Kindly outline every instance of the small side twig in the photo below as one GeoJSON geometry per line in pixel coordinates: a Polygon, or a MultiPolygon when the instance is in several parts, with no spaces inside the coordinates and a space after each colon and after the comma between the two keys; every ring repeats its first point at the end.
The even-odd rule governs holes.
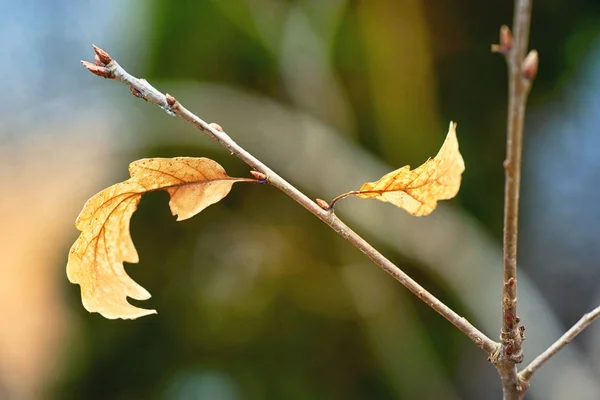
{"type": "Polygon", "coordinates": [[[474,326],[426,290],[380,253],[366,241],[352,230],[333,213],[323,208],[327,202],[321,201],[321,206],[309,198],[240,146],[224,132],[222,127],[207,123],[181,105],[173,96],[161,93],[146,81],[132,76],[103,50],[94,46],[96,54],[96,63],[82,62],[84,66],[91,72],[102,77],[116,80],[128,85],[135,96],[158,105],[171,115],[176,115],[198,128],[248,165],[257,173],[263,175],[268,183],[286,194],[330,227],[362,252],[381,268],[469,337],[475,344],[489,355],[495,353],[499,345],[481,332],[474,326]]]}
{"type": "Polygon", "coordinates": [[[568,344],[595,321],[600,317],[600,305],[597,308],[586,314],[553,344],[546,350],[537,357],[525,368],[519,373],[519,378],[527,387],[531,378],[534,373],[548,361],[559,351],[568,344]]]}

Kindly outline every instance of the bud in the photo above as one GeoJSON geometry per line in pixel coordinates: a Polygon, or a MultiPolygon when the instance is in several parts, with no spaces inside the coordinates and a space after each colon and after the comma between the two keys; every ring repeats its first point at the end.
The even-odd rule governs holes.
{"type": "Polygon", "coordinates": [[[267,177],[266,174],[263,173],[258,171],[252,170],[254,171],[250,171],[250,174],[255,178],[260,181],[267,181],[267,177]]]}
{"type": "Polygon", "coordinates": [[[330,205],[325,201],[317,197],[316,202],[323,210],[328,211],[330,210],[330,205]]]}
{"type": "Polygon", "coordinates": [[[499,38],[500,44],[493,44],[491,47],[492,52],[499,53],[506,55],[509,53],[512,48],[513,44],[513,38],[512,33],[509,27],[505,25],[503,25],[500,30],[499,38]]]}
{"type": "Polygon", "coordinates": [[[172,107],[176,104],[177,100],[171,95],[167,93],[166,96],[165,94],[167,104],[171,107],[172,107]]]}
{"type": "Polygon", "coordinates": [[[94,74],[105,78],[114,78],[113,74],[110,70],[105,67],[96,65],[86,61],[81,61],[82,65],[89,71],[94,74]]]}
{"type": "Polygon", "coordinates": [[[130,91],[134,96],[139,98],[143,98],[143,97],[142,93],[133,87],[130,87],[130,91]]]}
{"type": "Polygon", "coordinates": [[[210,123],[209,126],[210,126],[214,129],[218,131],[223,132],[223,129],[219,124],[215,123],[210,123]]]}
{"type": "Polygon", "coordinates": [[[525,58],[522,65],[523,74],[525,78],[531,81],[536,77],[538,70],[539,60],[539,56],[537,50],[531,50],[525,58]]]}
{"type": "Polygon", "coordinates": [[[112,59],[108,53],[100,48],[94,45],[93,46],[94,50],[100,61],[106,65],[109,64],[112,60],[112,59]]]}

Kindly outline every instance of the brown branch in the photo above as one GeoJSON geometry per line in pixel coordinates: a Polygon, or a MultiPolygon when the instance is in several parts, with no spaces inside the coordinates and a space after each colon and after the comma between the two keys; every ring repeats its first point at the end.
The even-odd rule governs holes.
{"type": "Polygon", "coordinates": [[[500,44],[492,46],[492,51],[503,53],[507,61],[509,86],[507,132],[507,156],[504,163],[505,173],[504,222],[503,241],[503,272],[501,349],[493,360],[502,378],[505,399],[521,399],[524,391],[519,381],[515,364],[522,362],[523,357],[522,350],[523,335],[519,327],[519,319],[517,315],[517,255],[518,233],[518,213],[521,170],[522,138],[527,98],[537,70],[538,60],[537,52],[533,51],[527,56],[531,16],[532,0],[515,0],[515,4],[513,24],[514,36],[508,27],[504,26],[500,31],[500,44]]]}
{"type": "Polygon", "coordinates": [[[469,337],[476,345],[490,355],[497,351],[499,344],[493,341],[412,279],[340,220],[333,212],[325,210],[241,147],[234,141],[216,124],[207,123],[181,105],[173,96],[161,93],[145,80],[136,78],[128,73],[104,51],[94,46],[97,55],[95,64],[83,61],[83,65],[92,73],[107,78],[119,81],[129,86],[132,94],[147,101],[158,105],[171,115],[176,115],[195,126],[235,155],[260,174],[266,176],[268,183],[286,194],[330,227],[362,252],[382,269],[394,278],[469,337]]]}
{"type": "Polygon", "coordinates": [[[578,335],[600,317],[600,305],[597,308],[586,314],[553,344],[546,350],[537,357],[525,368],[519,373],[519,377],[524,384],[528,387],[532,375],[559,351],[573,340],[578,335]]]}

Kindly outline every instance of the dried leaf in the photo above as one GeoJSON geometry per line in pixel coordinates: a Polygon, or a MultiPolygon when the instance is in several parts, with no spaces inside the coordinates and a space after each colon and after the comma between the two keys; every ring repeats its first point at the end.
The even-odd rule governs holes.
{"type": "Polygon", "coordinates": [[[415,216],[422,216],[430,214],[437,207],[437,201],[453,198],[458,192],[461,181],[461,175],[465,168],[464,161],[459,151],[458,143],[455,130],[457,125],[451,121],[446,139],[437,155],[412,171],[408,165],[387,174],[377,181],[363,184],[359,191],[354,193],[360,198],[373,198],[385,202],[389,202],[405,210],[415,216]]]}
{"type": "Polygon", "coordinates": [[[144,193],[159,190],[166,190],[170,196],[169,204],[172,214],[178,216],[177,220],[188,219],[226,196],[235,182],[242,181],[255,181],[247,178],[230,178],[219,164],[207,158],[155,158],[138,160],[130,164],[129,169],[131,178],[101,191],[87,201],[76,221],[76,227],[82,232],[70,250],[67,267],[67,275],[70,281],[80,285],[83,305],[90,312],[98,312],[107,318],[134,319],[157,311],[138,308],[128,303],[126,296],[140,301],[150,298],[150,293],[130,278],[125,271],[123,262],[137,263],[139,259],[129,231],[130,219],[144,193]]]}

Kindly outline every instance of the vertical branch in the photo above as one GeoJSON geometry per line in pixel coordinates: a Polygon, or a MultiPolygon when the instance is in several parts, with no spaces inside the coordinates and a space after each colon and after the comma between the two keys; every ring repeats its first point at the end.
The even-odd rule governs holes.
{"type": "Polygon", "coordinates": [[[531,0],[517,0],[515,10],[513,48],[508,52],[507,59],[509,72],[509,96],[507,130],[507,157],[505,163],[504,231],[503,236],[503,291],[502,306],[503,320],[502,335],[503,343],[514,340],[513,349],[508,355],[514,362],[518,363],[522,361],[521,342],[518,335],[517,308],[517,262],[518,222],[521,170],[522,142],[526,103],[531,84],[531,80],[526,77],[523,70],[523,64],[528,44],[531,8],[531,0]]]}
{"type": "Polygon", "coordinates": [[[521,171],[522,140],[527,98],[538,67],[538,56],[535,50],[527,54],[531,16],[532,0],[515,0],[515,5],[513,25],[514,36],[506,25],[500,30],[500,44],[492,46],[492,50],[504,55],[507,62],[509,87],[507,131],[507,156],[504,163],[505,171],[504,223],[503,240],[503,271],[501,348],[494,360],[502,378],[505,399],[520,399],[524,391],[519,382],[515,364],[523,362],[522,346],[523,336],[517,315],[517,265],[518,219],[521,171]]]}

